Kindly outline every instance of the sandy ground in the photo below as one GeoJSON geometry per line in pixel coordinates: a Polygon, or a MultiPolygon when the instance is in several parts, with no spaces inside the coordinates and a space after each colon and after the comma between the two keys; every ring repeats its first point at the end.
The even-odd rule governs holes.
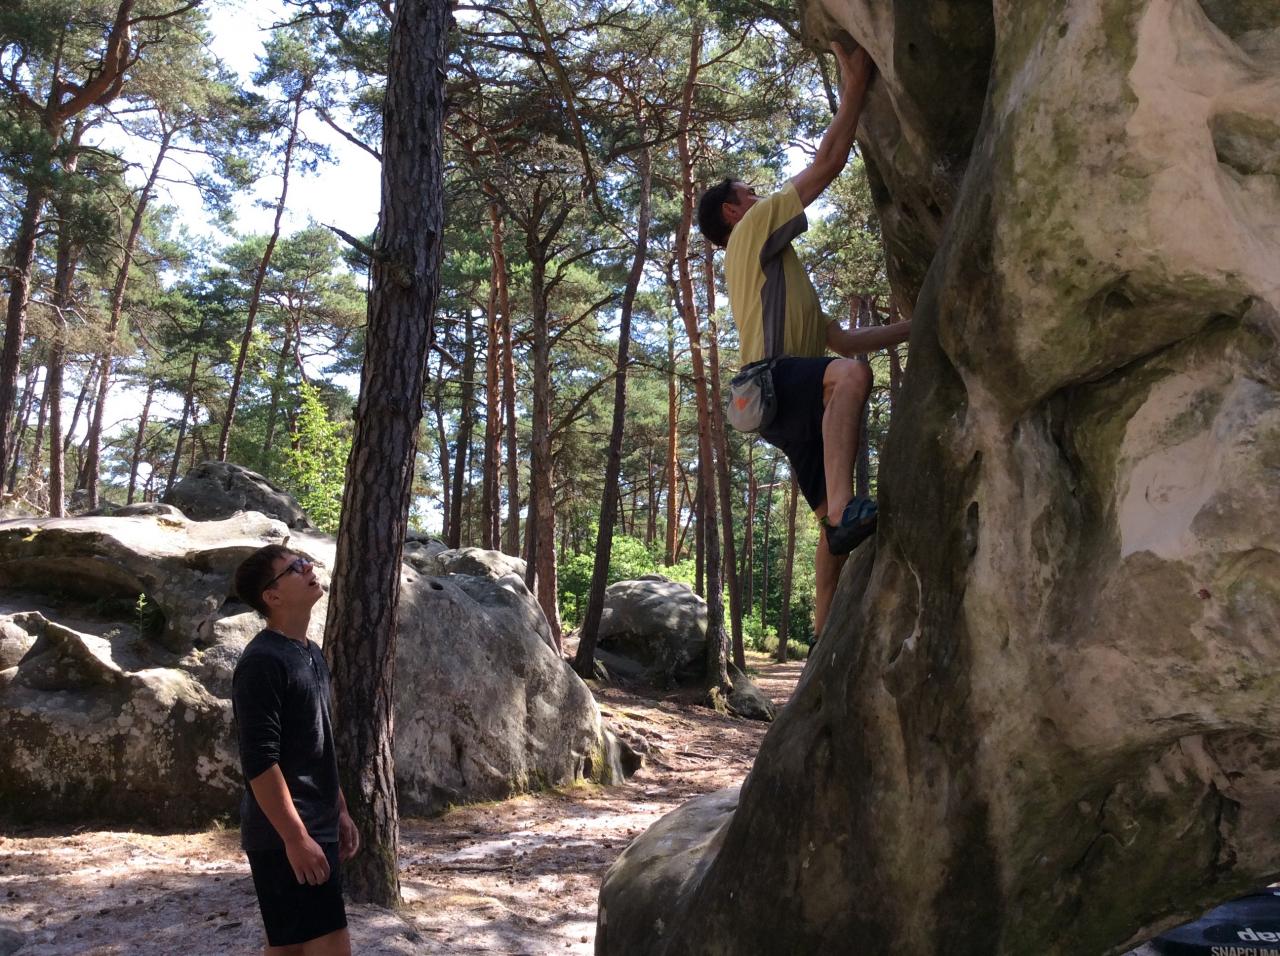
{"type": "MultiPolygon", "coordinates": [[[[370,906],[348,907],[354,951],[363,954],[592,954],[597,893],[604,871],[628,843],[663,814],[696,795],[738,783],[749,769],[768,725],[718,715],[680,699],[647,697],[608,687],[596,693],[602,710],[616,729],[642,734],[651,747],[643,769],[625,785],[610,788],[584,787],[457,809],[435,819],[402,819],[400,855],[404,907],[396,913],[370,906]]],[[[235,829],[182,833],[136,832],[82,826],[74,828],[7,828],[0,837],[0,956],[63,956],[67,954],[209,954],[254,952],[263,940],[255,897],[235,829]]],[[[780,705],[789,697],[803,665],[776,665],[759,656],[750,662],[763,689],[780,705]]]]}

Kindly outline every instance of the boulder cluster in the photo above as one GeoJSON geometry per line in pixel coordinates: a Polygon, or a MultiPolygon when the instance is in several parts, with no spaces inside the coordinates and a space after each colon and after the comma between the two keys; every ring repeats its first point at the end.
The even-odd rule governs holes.
{"type": "MultiPolygon", "coordinates": [[[[234,813],[243,786],[233,734],[229,679],[241,650],[263,623],[231,593],[231,572],[246,555],[265,544],[280,543],[312,559],[325,586],[334,558],[334,539],[310,531],[302,512],[254,473],[221,463],[210,494],[197,500],[184,492],[182,504],[209,520],[193,520],[173,505],[147,505],[106,516],[57,519],[18,519],[0,523],[0,804],[10,816],[29,819],[99,819],[189,826],[234,813]]],[[[419,537],[405,547],[396,660],[395,757],[400,808],[408,814],[430,814],[460,802],[503,798],[522,791],[587,779],[608,783],[622,780],[625,748],[606,728],[590,692],[552,647],[546,619],[522,580],[523,563],[496,552],[447,548],[419,537]]],[[[313,611],[311,639],[323,643],[324,600],[313,611]]]]}

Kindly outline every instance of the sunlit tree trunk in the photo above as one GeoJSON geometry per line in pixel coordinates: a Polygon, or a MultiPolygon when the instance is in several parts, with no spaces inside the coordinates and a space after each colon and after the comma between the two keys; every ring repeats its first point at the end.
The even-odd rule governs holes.
{"type": "Polygon", "coordinates": [[[442,136],[444,105],[445,41],[450,20],[449,4],[441,0],[398,0],[391,32],[384,120],[381,211],[376,250],[372,259],[366,347],[325,631],[325,648],[334,676],[334,734],[344,795],[361,837],[362,849],[344,868],[344,887],[353,900],[394,907],[400,900],[397,856],[398,816],[392,748],[392,702],[402,550],[407,528],[432,322],[439,290],[444,215],[442,136]]]}
{"type": "Polygon", "coordinates": [[[501,210],[496,200],[488,203],[491,226],[491,266],[486,335],[486,410],[482,505],[482,545],[487,549],[499,549],[501,530],[499,491],[499,474],[502,407],[500,382],[502,361],[501,324],[506,305],[506,277],[501,210]]]}
{"type": "Polygon", "coordinates": [[[476,359],[474,321],[468,316],[464,323],[464,358],[461,376],[459,406],[458,411],[459,421],[455,447],[452,494],[448,541],[450,548],[462,547],[464,491],[468,473],[468,464],[474,420],[474,380],[476,359]]]}
{"type": "Polygon", "coordinates": [[[746,667],[742,625],[742,606],[737,567],[737,560],[732,513],[732,488],[730,470],[728,438],[719,397],[722,393],[721,387],[714,275],[713,247],[708,241],[703,258],[709,331],[708,337],[711,378],[711,421],[714,449],[716,457],[716,481],[723,533],[723,565],[729,597],[733,662],[742,671],[746,667]]]}
{"type": "Polygon", "coordinates": [[[180,465],[184,440],[188,425],[188,421],[193,412],[195,387],[198,365],[198,354],[193,354],[189,375],[184,397],[184,404],[179,423],[179,428],[171,468],[165,486],[165,495],[169,492],[176,480],[180,465]]]}
{"type": "Polygon", "coordinates": [[[85,478],[83,486],[88,491],[88,504],[91,509],[98,507],[98,491],[103,420],[110,383],[111,364],[115,353],[128,278],[146,210],[170,144],[172,132],[166,128],[159,145],[157,155],[147,180],[138,198],[122,254],[122,259],[112,291],[106,341],[100,358],[97,387],[98,393],[88,435],[86,459],[83,471],[85,478]]]}
{"type": "Polygon", "coordinates": [[[795,552],[796,524],[798,505],[798,484],[793,473],[790,483],[787,532],[786,559],[783,567],[782,602],[778,631],[778,642],[777,661],[784,664],[787,659],[787,644],[790,626],[793,567],[795,552]]]}
{"type": "Polygon", "coordinates": [[[666,456],[666,485],[667,491],[666,514],[666,539],[665,564],[670,567],[678,560],[677,547],[677,536],[679,516],[679,494],[676,480],[677,458],[678,400],[675,359],[675,337],[674,316],[668,321],[667,336],[667,364],[668,422],[666,456]]]}
{"type": "Polygon", "coordinates": [[[618,506],[618,493],[625,423],[627,370],[630,342],[632,310],[643,274],[648,240],[651,182],[649,153],[646,148],[637,158],[640,191],[635,254],[622,299],[613,413],[593,571],[586,612],[583,618],[574,668],[583,679],[594,675],[594,655],[603,608],[611,553],[614,517],[618,506]]]}
{"type": "Polygon", "coordinates": [[[260,306],[261,292],[274,250],[279,238],[282,219],[286,206],[293,156],[299,136],[299,125],[303,103],[310,86],[303,82],[293,96],[290,127],[282,165],[282,185],[275,207],[273,227],[262,257],[256,269],[248,306],[248,312],[228,395],[225,415],[219,438],[218,460],[226,461],[229,448],[230,436],[257,313],[260,306]]]}
{"type": "Polygon", "coordinates": [[[689,130],[694,89],[699,72],[702,41],[702,28],[695,23],[692,33],[689,66],[682,93],[680,116],[676,137],[682,178],[682,211],[676,234],[675,255],[680,291],[680,308],[689,340],[698,418],[700,507],[699,526],[705,561],[708,613],[706,686],[712,703],[721,706],[731,690],[727,666],[728,639],[724,629],[720,546],[716,520],[711,400],[699,336],[690,263],[690,233],[692,224],[694,188],[689,140],[689,130]]]}

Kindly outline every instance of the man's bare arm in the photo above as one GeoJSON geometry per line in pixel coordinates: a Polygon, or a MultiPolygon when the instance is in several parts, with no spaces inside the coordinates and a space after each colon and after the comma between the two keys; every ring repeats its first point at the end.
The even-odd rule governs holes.
{"type": "Polygon", "coordinates": [[[309,835],[294,805],[286,782],[278,764],[274,764],[268,769],[248,782],[258,805],[284,842],[287,857],[299,883],[320,885],[329,879],[329,865],[322,849],[309,835]]]}
{"type": "Polygon", "coordinates": [[[907,340],[910,334],[911,320],[853,330],[843,329],[837,321],[833,320],[826,327],[826,344],[830,350],[847,357],[867,353],[895,345],[907,340]]]}
{"type": "Polygon", "coordinates": [[[861,48],[847,54],[839,44],[833,43],[832,48],[840,64],[841,74],[841,95],[837,112],[819,144],[813,162],[791,180],[804,207],[810,205],[844,169],[854,142],[855,134],[873,67],[868,54],[861,48]]]}

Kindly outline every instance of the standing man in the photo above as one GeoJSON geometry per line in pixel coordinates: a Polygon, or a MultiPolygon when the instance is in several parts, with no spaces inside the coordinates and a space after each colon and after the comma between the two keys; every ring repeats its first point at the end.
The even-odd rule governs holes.
{"type": "Polygon", "coordinates": [[[785,453],[808,504],[823,527],[816,553],[815,635],[822,632],[842,565],[849,552],[876,529],[876,503],[870,499],[854,499],[852,476],[862,414],[872,383],[870,367],[851,357],[906,341],[911,323],[849,331],[824,316],[817,295],[790,242],[809,227],[803,210],[815,200],[847,165],[872,68],[869,56],[860,47],[851,54],[832,44],[842,74],[841,103],[808,168],[791,178],[781,191],[761,199],[749,185],[730,177],[705,192],[698,202],[699,229],[708,240],[726,250],[724,272],[744,366],[765,358],[765,316],[784,326],[784,345],[771,373],[778,407],[774,421],[760,431],[761,437],[785,453]],[[846,358],[827,357],[827,348],[846,358]]]}
{"type": "Polygon", "coordinates": [[[311,561],[276,544],[254,551],[235,571],[235,590],[242,600],[263,615],[267,625],[245,648],[233,674],[233,699],[242,768],[247,784],[241,803],[241,839],[248,858],[268,940],[265,953],[298,956],[348,956],[351,952],[339,865],[359,849],[359,837],[340,788],[330,717],[330,675],[320,649],[306,637],[312,608],[323,594],[311,561]]]}

